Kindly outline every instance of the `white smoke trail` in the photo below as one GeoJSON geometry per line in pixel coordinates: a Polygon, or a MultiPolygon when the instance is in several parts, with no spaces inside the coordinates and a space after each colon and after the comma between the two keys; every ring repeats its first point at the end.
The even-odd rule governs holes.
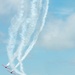
{"type": "MultiPolygon", "coordinates": [[[[23,50],[24,47],[25,47],[26,44],[26,40],[27,42],[30,40],[30,37],[34,31],[35,29],[35,26],[38,19],[39,15],[37,15],[38,13],[36,12],[37,10],[35,11],[35,5],[37,5],[35,3],[37,0],[33,0],[33,2],[32,2],[32,9],[31,9],[31,12],[32,12],[31,17],[29,19],[32,21],[27,20],[27,22],[30,22],[30,24],[29,24],[30,26],[29,26],[29,29],[28,29],[29,31],[26,33],[27,35],[25,36],[25,30],[27,30],[25,29],[25,25],[23,25],[23,29],[22,29],[21,38],[22,38],[22,41],[18,49],[20,53],[19,54],[18,58],[20,58],[21,57],[21,53],[23,52],[19,50],[23,50]],[[35,15],[35,13],[37,14],[35,15]],[[27,39],[29,39],[27,40],[27,39]],[[21,48],[20,47],[21,46],[21,48]],[[22,47],[22,46],[24,46],[22,47]],[[34,4],[35,4],[35,5],[34,4]],[[34,9],[34,10],[33,9],[34,9]],[[22,45],[21,45],[22,44],[22,45]]],[[[42,0],[40,0],[39,4],[41,5],[39,7],[42,7],[42,0]]],[[[36,9],[37,9],[37,8],[36,9]]]]}
{"type": "Polygon", "coordinates": [[[27,30],[27,31],[26,35],[27,34],[25,37],[25,33],[24,29],[25,31],[25,27],[24,25],[22,31],[21,35],[22,41],[19,48],[18,49],[19,53],[18,56],[18,60],[21,56],[21,53],[23,49],[25,46],[25,44],[26,46],[28,42],[30,38],[30,37],[34,31],[37,20],[37,14],[35,13],[37,13],[35,9],[35,4],[36,0],[33,0],[31,10],[31,15],[30,19],[29,23],[30,21],[29,26],[27,30]]]}
{"type": "MultiPolygon", "coordinates": [[[[13,51],[16,44],[16,39],[18,32],[19,29],[23,20],[22,21],[23,11],[21,10],[19,10],[19,15],[14,17],[11,22],[11,27],[9,29],[9,41],[7,47],[7,48],[8,55],[10,62],[13,55],[13,51]]],[[[22,8],[21,7],[21,9],[22,9],[22,8]]],[[[9,66],[9,65],[8,64],[8,66],[9,66]]]]}
{"type": "MultiPolygon", "coordinates": [[[[45,12],[42,23],[42,27],[41,25],[39,32],[38,31],[34,37],[34,40],[33,40],[28,48],[25,53],[21,60],[22,62],[24,60],[32,49],[36,42],[39,34],[42,30],[44,26],[46,17],[47,16],[48,8],[49,0],[47,0],[47,3],[45,8],[43,9],[46,9],[45,12]]],[[[14,67],[17,68],[18,67],[20,63],[19,63],[14,67]]]]}
{"type": "MultiPolygon", "coordinates": [[[[25,59],[23,58],[27,58],[26,57],[29,53],[33,47],[36,42],[37,39],[39,34],[41,31],[43,27],[45,22],[44,21],[46,20],[44,20],[46,17],[44,15],[43,20],[43,22],[39,32],[37,34],[34,38],[33,42],[31,44],[27,50],[24,57],[23,56],[21,60],[21,53],[19,57],[20,59],[20,61],[18,64],[20,64],[20,63],[21,62],[25,59]]],[[[15,52],[14,56],[17,54],[15,52]]],[[[14,60],[16,58],[12,59],[14,60]]],[[[33,20],[35,20],[34,18],[33,20]]],[[[46,15],[46,14],[45,13],[45,15],[46,15]]],[[[33,17],[33,16],[32,15],[32,17],[33,17]]],[[[32,20],[31,19],[31,21],[32,21],[32,20]]],[[[32,22],[32,24],[33,24],[33,23],[32,22]]],[[[36,26],[36,23],[35,24],[36,26]]],[[[33,31],[34,31],[34,30],[33,29],[33,31]]],[[[30,32],[30,31],[29,30],[29,32],[30,32]]],[[[29,37],[29,36],[28,35],[28,37],[29,37]]],[[[25,41],[25,40],[24,39],[24,41],[25,41]]],[[[23,47],[22,46],[22,48],[23,48],[23,47]]],[[[20,50],[20,52],[21,52],[21,51],[20,50]]],[[[21,64],[21,65],[22,65],[23,64],[21,64]]],[[[17,66],[17,65],[16,64],[16,66],[17,66]]],[[[22,68],[22,67],[21,66],[21,68],[22,68]]]]}
{"type": "Polygon", "coordinates": [[[22,62],[19,61],[20,65],[20,70],[22,74],[26,75],[26,73],[24,71],[22,62]]]}
{"type": "MultiPolygon", "coordinates": [[[[18,50],[17,49],[13,56],[12,60],[16,59],[14,58],[17,57],[18,50]]],[[[25,28],[26,27],[23,27],[23,31],[25,28]]],[[[13,36],[14,40],[16,39],[14,38],[13,36]]],[[[8,65],[10,64],[9,62],[8,65]]],[[[32,15],[31,17],[33,17],[32,15]]],[[[31,18],[31,20],[32,20],[32,19],[31,18]]],[[[23,26],[24,26],[24,25],[23,24],[23,26]]],[[[31,28],[31,27],[30,26],[30,28],[31,28]]],[[[29,30],[30,30],[30,29],[29,28],[29,30]]],[[[24,34],[24,31],[23,32],[24,34]]],[[[29,31],[28,32],[29,34],[29,31]]]]}
{"type": "Polygon", "coordinates": [[[42,30],[44,26],[46,17],[47,16],[48,8],[49,0],[47,0],[47,4],[45,9],[46,9],[43,19],[42,26],[40,28],[39,33],[38,31],[34,37],[34,39],[29,47],[25,53],[21,60],[23,61],[32,49],[37,40],[39,34],[42,30]]]}
{"type": "Polygon", "coordinates": [[[37,14],[38,16],[37,11],[36,4],[37,0],[33,0],[31,6],[31,14],[29,20],[26,21],[29,22],[28,26],[29,24],[29,28],[27,30],[28,32],[26,34],[28,35],[25,36],[25,33],[26,29],[25,30],[26,25],[23,25],[21,36],[21,40],[22,40],[20,45],[19,46],[17,50],[18,50],[18,59],[20,63],[20,70],[24,73],[23,68],[21,65],[22,65],[21,61],[20,61],[22,53],[23,48],[26,46],[29,41],[30,37],[34,31],[36,25],[37,19],[37,14]]]}
{"type": "MultiPolygon", "coordinates": [[[[37,12],[34,12],[35,10],[34,6],[32,7],[31,18],[30,17],[31,21],[35,22],[34,23],[34,24],[32,27],[32,30],[30,31],[31,28],[31,25],[28,33],[31,32],[30,34],[30,36],[32,32],[31,31],[34,31],[35,26],[34,28],[33,27],[34,26],[36,25],[35,15],[36,17],[35,13],[37,12]]],[[[14,54],[13,56],[15,57],[6,65],[10,65],[10,62],[14,62],[13,61],[17,55],[18,51],[21,49],[23,49],[21,48],[25,46],[24,45],[27,40],[26,41],[24,41],[24,38],[26,37],[22,38],[22,40],[21,44],[18,49],[14,54]]],[[[25,27],[23,30],[23,35],[24,33],[25,27]]],[[[29,34],[27,38],[28,39],[29,36],[30,38],[29,34]]],[[[21,64],[21,68],[23,69],[22,66],[21,64]]],[[[31,4],[33,5],[35,4],[31,4]]],[[[23,70],[21,71],[23,72],[23,70]]],[[[33,23],[31,24],[32,25],[33,23]]],[[[19,52],[19,54],[20,54],[20,53],[19,52]]]]}
{"type": "MultiPolygon", "coordinates": [[[[23,20],[22,21],[23,13],[23,8],[22,10],[23,6],[23,3],[19,11],[19,15],[18,16],[17,15],[15,19],[15,16],[13,20],[17,20],[12,23],[11,22],[11,26],[9,30],[9,40],[7,48],[8,58],[9,56],[10,67],[13,68],[14,67],[14,63],[12,63],[13,51],[15,47],[16,43],[16,40],[18,32],[19,29],[23,20]]],[[[9,66],[9,63],[6,65],[9,66]]],[[[19,70],[18,73],[20,73],[19,70]]]]}
{"type": "MultiPolygon", "coordinates": [[[[18,51],[16,51],[13,56],[16,56],[11,59],[14,60],[17,55],[18,51]]],[[[8,67],[10,65],[10,62],[7,64],[8,67]]],[[[41,2],[42,0],[41,0],[40,3],[43,3],[41,2]]],[[[25,29],[23,29],[24,31],[25,29]]],[[[25,28],[25,27],[22,27],[25,28]]],[[[41,5],[40,6],[41,7],[41,5]]],[[[28,20],[27,20],[28,21],[28,20]]],[[[24,26],[24,25],[23,25],[24,26]]],[[[14,39],[15,40],[15,39],[14,39]]]]}
{"type": "MultiPolygon", "coordinates": [[[[35,11],[36,8],[35,8],[35,6],[34,6],[35,4],[34,3],[37,1],[35,0],[32,3],[31,15],[30,18],[27,20],[27,23],[30,22],[31,24],[29,24],[30,26],[29,27],[30,27],[29,31],[27,33],[26,39],[24,35],[26,30],[27,30],[25,29],[26,25],[22,25],[23,27],[21,35],[22,41],[17,50],[17,52],[19,51],[21,52],[20,49],[22,50],[24,46],[25,48],[26,40],[27,42],[29,41],[27,39],[29,39],[35,28],[35,26],[37,21],[37,18],[36,17],[38,16],[34,14],[37,13],[37,10],[35,11]],[[29,35],[28,33],[30,33],[29,35]],[[31,19],[29,20],[29,19],[31,19]],[[30,21],[30,20],[32,20],[30,21]],[[34,9],[35,8],[35,9],[34,9]],[[35,11],[35,12],[34,11],[35,11]],[[33,26],[32,25],[33,25],[33,26]],[[31,27],[32,26],[32,27],[31,27]]],[[[41,4],[42,4],[42,0],[40,0],[39,4],[40,3],[40,6],[39,7],[41,7],[42,5],[41,4]]],[[[23,72],[23,67],[21,66],[21,70],[23,72]]],[[[17,56],[17,53],[15,53],[15,55],[14,55],[15,57],[17,56]]],[[[22,63],[19,61],[20,64],[22,63]]],[[[15,58],[13,59],[14,60],[15,58]]],[[[21,56],[20,56],[21,57],[21,56]]],[[[20,60],[20,59],[19,59],[20,60]]]]}
{"type": "MultiPolygon", "coordinates": [[[[19,54],[19,58],[18,59],[20,60],[19,63],[22,64],[21,59],[23,57],[21,55],[22,54],[22,51],[20,51],[21,54],[19,54]]],[[[42,7],[42,0],[39,1],[39,8],[41,10],[41,7],[42,7]]],[[[23,39],[27,39],[24,36],[25,33],[22,33],[22,41],[25,41],[26,42],[25,40],[23,40],[23,39]]],[[[25,73],[23,72],[23,67],[21,66],[21,70],[23,73],[25,73]]],[[[24,26],[22,30],[23,30],[23,32],[24,32],[25,28],[24,26]]],[[[37,24],[35,22],[33,19],[35,25],[37,24]]],[[[23,50],[23,47],[19,49],[23,50]]],[[[33,6],[32,7],[34,7],[33,3],[32,4],[33,6]]],[[[24,47],[25,47],[25,44],[24,44],[24,47]]],[[[32,12],[34,14],[33,11],[32,12]]],[[[35,18],[37,18],[36,16],[35,18]]],[[[35,26],[34,29],[35,29],[35,26]]],[[[34,30],[32,32],[34,31],[34,30]]],[[[36,8],[37,9],[37,8],[36,8]]],[[[33,15],[32,15],[33,16],[33,15]]],[[[27,33],[28,34],[28,33],[27,33]]],[[[27,38],[28,38],[28,37],[27,38]]],[[[21,45],[20,46],[21,46],[21,45]]],[[[23,45],[22,45],[23,46],[23,45]]]]}

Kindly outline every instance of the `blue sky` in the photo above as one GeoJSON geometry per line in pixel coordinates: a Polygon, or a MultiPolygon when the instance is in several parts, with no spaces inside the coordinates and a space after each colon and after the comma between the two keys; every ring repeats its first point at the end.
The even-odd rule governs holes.
{"type": "MultiPolygon", "coordinates": [[[[37,42],[32,50],[26,59],[23,63],[24,63],[25,71],[27,74],[28,75],[75,75],[75,0],[50,0],[49,7],[48,15],[47,16],[45,26],[43,30],[40,34],[38,39],[37,42]]],[[[2,65],[3,64],[7,64],[8,62],[8,58],[6,50],[8,35],[8,27],[9,29],[11,19],[14,14],[18,8],[19,7],[18,5],[20,1],[18,0],[10,0],[4,1],[6,0],[0,0],[0,75],[10,75],[10,73],[3,68],[2,65]]]]}

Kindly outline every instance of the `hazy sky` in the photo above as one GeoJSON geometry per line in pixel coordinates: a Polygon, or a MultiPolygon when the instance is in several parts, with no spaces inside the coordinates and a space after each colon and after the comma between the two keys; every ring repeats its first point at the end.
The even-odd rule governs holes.
{"type": "MultiPolygon", "coordinates": [[[[24,62],[25,71],[27,74],[28,75],[75,75],[75,0],[50,0],[48,14],[47,16],[45,25],[43,30],[40,34],[36,44],[24,62]]],[[[7,64],[8,62],[8,58],[6,49],[8,36],[8,27],[9,29],[11,19],[19,7],[18,5],[19,5],[20,0],[0,0],[0,75],[10,75],[10,73],[3,68],[2,65],[3,64],[7,64]]],[[[30,1],[32,0],[27,0],[30,1]]]]}

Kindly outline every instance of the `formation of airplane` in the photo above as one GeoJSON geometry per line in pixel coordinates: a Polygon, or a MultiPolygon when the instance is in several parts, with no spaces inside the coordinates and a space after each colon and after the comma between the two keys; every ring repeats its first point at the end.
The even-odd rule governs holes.
{"type": "Polygon", "coordinates": [[[8,70],[11,74],[16,75],[14,71],[10,71],[10,68],[8,66],[2,65],[2,66],[8,70]]]}

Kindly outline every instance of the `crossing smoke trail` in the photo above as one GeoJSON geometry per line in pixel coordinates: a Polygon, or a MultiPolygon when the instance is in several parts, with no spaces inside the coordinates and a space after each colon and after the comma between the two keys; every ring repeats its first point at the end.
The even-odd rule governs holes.
{"type": "MultiPolygon", "coordinates": [[[[21,9],[23,8],[19,9],[19,15],[14,17],[11,21],[11,27],[9,29],[9,38],[8,42],[9,40],[8,44],[7,49],[9,59],[11,60],[11,59],[13,55],[13,50],[15,46],[16,42],[16,39],[18,32],[19,29],[23,20],[22,18],[23,14],[23,11],[21,9]],[[10,56],[10,57],[9,58],[9,56],[10,56]]],[[[8,65],[9,67],[9,62],[8,65]]]]}
{"type": "MultiPolygon", "coordinates": [[[[12,56],[10,56],[10,54],[9,55],[10,57],[9,57],[10,59],[12,58],[12,60],[10,60],[10,62],[7,65],[10,65],[13,71],[14,70],[17,73],[21,75],[27,75],[24,73],[22,61],[25,59],[33,47],[37,40],[39,33],[42,31],[45,22],[46,16],[47,16],[47,11],[48,11],[48,4],[49,4],[49,0],[47,0],[46,7],[44,9],[45,11],[43,19],[42,24],[38,32],[36,32],[36,35],[34,36],[33,40],[29,46],[25,53],[24,56],[22,57],[22,51],[25,50],[23,49],[27,44],[29,42],[30,37],[32,34],[34,32],[37,21],[38,20],[38,16],[37,17],[38,13],[37,13],[38,12],[37,9],[35,8],[36,7],[36,2],[37,2],[37,0],[34,0],[32,1],[32,9],[31,9],[31,15],[30,15],[30,18],[27,19],[27,24],[25,23],[25,25],[22,25],[23,26],[22,33],[21,33],[21,43],[17,50],[14,54],[12,54],[13,53],[13,49],[15,48],[13,47],[11,52],[8,51],[8,53],[11,53],[11,54],[13,55],[13,59],[12,56]],[[14,64],[13,61],[14,61],[14,59],[17,57],[18,54],[18,60],[19,60],[19,63],[14,67],[14,64]],[[19,71],[17,71],[17,69],[16,69],[20,65],[20,69],[21,69],[22,73],[19,72],[19,71]],[[29,30],[25,30],[26,25],[29,25],[29,30]],[[26,32],[26,35],[24,35],[24,32],[26,32]],[[36,14],[36,15],[35,15],[36,14]],[[27,42],[27,43],[26,42],[27,42]],[[12,64],[11,64],[12,63],[12,64]],[[13,64],[13,65],[12,64],[13,64]]],[[[15,33],[15,35],[14,34],[12,35],[13,38],[11,40],[14,39],[15,42],[16,42],[16,37],[17,37],[18,30],[20,26],[17,28],[17,30],[15,29],[17,31],[13,31],[15,33]],[[14,36],[15,36],[15,39],[14,39],[14,36]],[[15,33],[16,32],[16,33],[15,33]]],[[[40,5],[39,8],[41,8],[42,7],[42,4],[41,3],[42,3],[42,0],[40,0],[40,5]]],[[[23,21],[22,20],[24,20],[21,17],[20,20],[18,22],[20,21],[21,22],[20,24],[22,24],[23,21]],[[20,21],[21,20],[21,21],[20,21]],[[21,22],[22,21],[22,22],[21,22]]],[[[15,46],[15,43],[13,43],[14,45],[13,46],[15,46]]],[[[21,13],[21,15],[23,14],[21,13]]],[[[9,43],[9,44],[11,44],[9,43]]],[[[21,16],[22,17],[22,16],[21,16]]],[[[13,27],[12,27],[13,28],[13,27]]],[[[9,47],[9,46],[8,46],[9,47]]]]}
{"type": "MultiPolygon", "coordinates": [[[[21,38],[22,38],[22,40],[21,43],[18,48],[17,51],[19,51],[18,55],[19,54],[19,60],[20,60],[21,55],[20,54],[24,46],[25,47],[25,45],[27,45],[27,43],[29,40],[31,35],[31,36],[35,28],[35,26],[37,21],[37,11],[35,7],[36,5],[37,0],[33,0],[33,2],[32,2],[32,7],[31,7],[31,15],[30,15],[30,18],[27,20],[27,22],[30,22],[30,24],[29,24],[29,29],[27,30],[27,33],[26,33],[28,35],[24,36],[26,30],[25,27],[26,28],[26,24],[21,26],[23,26],[22,33],[21,33],[21,38]],[[28,21],[29,19],[30,21],[28,21]]],[[[25,72],[23,71],[22,63],[19,61],[20,65],[21,65],[21,70],[22,72],[25,72]]],[[[15,54],[15,58],[17,54],[15,54]]],[[[40,0],[41,1],[41,0],[40,0]]],[[[41,4],[40,4],[41,5],[41,4]]],[[[40,6],[41,7],[41,6],[40,6]]]]}
{"type": "MultiPolygon", "coordinates": [[[[33,2],[32,2],[32,7],[31,7],[31,17],[27,19],[27,21],[25,25],[23,25],[23,27],[22,27],[21,39],[22,39],[22,41],[21,44],[19,45],[18,50],[19,51],[19,54],[18,54],[18,60],[21,57],[21,54],[20,53],[23,52],[21,50],[23,50],[24,47],[25,47],[25,45],[26,45],[29,39],[29,40],[33,32],[34,32],[35,29],[36,23],[37,22],[39,16],[39,14],[37,13],[38,10],[35,9],[37,9],[36,6],[35,2],[37,2],[37,0],[33,0],[33,2]],[[27,30],[25,29],[26,28],[26,25],[29,25],[29,28],[27,30]],[[25,32],[26,32],[26,35],[25,35],[25,32]],[[26,31],[27,31],[27,32],[26,31]],[[27,42],[26,42],[27,41],[27,42]],[[21,48],[20,48],[21,47],[21,48]]],[[[42,1],[42,0],[39,0],[42,1]]]]}
{"type": "MultiPolygon", "coordinates": [[[[36,7],[36,4],[37,0],[33,0],[31,10],[31,15],[29,19],[28,17],[27,23],[29,24],[26,24],[30,27],[27,29],[26,36],[25,33],[26,29],[24,28],[27,26],[23,25],[21,36],[22,40],[22,41],[18,48],[19,54],[18,55],[18,59],[20,59],[22,51],[25,46],[25,44],[26,46],[28,41],[29,43],[30,38],[33,33],[35,29],[36,24],[39,16],[38,12],[37,14],[38,11],[36,7]]],[[[41,1],[42,0],[40,0],[40,1],[41,1]]]]}
{"type": "MultiPolygon", "coordinates": [[[[25,30],[24,32],[25,28],[25,25],[23,25],[23,27],[21,35],[22,41],[19,47],[18,48],[19,53],[18,54],[18,59],[20,64],[22,64],[22,62],[20,60],[22,56],[23,49],[27,44],[29,41],[31,36],[35,29],[36,23],[38,19],[39,16],[38,15],[37,8],[36,7],[37,3],[36,5],[37,1],[38,0],[33,0],[31,6],[31,14],[29,20],[31,21],[27,21],[30,23],[28,23],[29,27],[27,30],[26,34],[28,35],[25,35],[25,30]]],[[[23,73],[23,67],[21,65],[21,70],[23,73]]]]}
{"type": "MultiPolygon", "coordinates": [[[[47,0],[47,3],[46,8],[43,9],[46,9],[45,13],[43,18],[42,25],[40,28],[39,33],[38,31],[34,37],[34,39],[31,43],[24,55],[20,60],[21,61],[23,61],[27,56],[32,49],[36,42],[39,34],[42,30],[44,26],[46,17],[47,16],[48,8],[49,0],[47,0]]],[[[14,67],[17,68],[18,67],[20,63],[19,63],[14,67]]]]}
{"type": "MultiPolygon", "coordinates": [[[[14,53],[13,57],[11,61],[13,61],[17,56],[18,50],[14,53]]],[[[23,26],[24,26],[23,29],[24,27],[23,32],[24,33],[26,26],[24,24],[26,23],[23,23],[22,27],[23,26]]],[[[41,6],[42,0],[40,0],[40,8],[42,5],[41,6]]],[[[10,61],[7,65],[8,67],[10,65],[10,61]]],[[[27,24],[29,21],[29,19],[27,19],[27,24]]],[[[33,17],[33,16],[32,15],[32,17],[33,17]]]]}
{"type": "MultiPolygon", "coordinates": [[[[35,17],[34,20],[32,19],[33,18],[33,15],[31,16],[32,17],[30,22],[32,22],[32,20],[33,20],[34,24],[37,24],[35,23],[36,21],[35,21],[35,17]]],[[[23,30],[23,34],[25,29],[25,27],[23,27],[24,29],[22,29],[23,30]]],[[[17,56],[17,53],[15,53],[15,55],[14,55],[16,57],[17,56]]],[[[32,10],[32,13],[35,14],[33,13],[34,10],[32,10]]],[[[22,44],[19,47],[21,49],[20,47],[21,47],[22,44]]],[[[32,32],[30,31],[27,33],[28,34],[29,32],[32,32]]],[[[32,29],[32,31],[34,30],[32,29]]],[[[31,28],[31,26],[30,27],[31,28]]],[[[27,42],[25,41],[25,42],[27,42]]],[[[41,1],[41,0],[40,0],[41,1]]],[[[33,4],[32,5],[33,5],[33,4]]],[[[34,7],[34,6],[33,6],[34,7]]],[[[41,7],[41,6],[40,7],[41,7]]],[[[35,12],[36,13],[36,12],[35,12]]],[[[23,26],[24,26],[24,25],[23,26]]],[[[35,28],[35,27],[34,27],[35,28]]],[[[30,30],[30,29],[29,29],[30,30]]],[[[29,36],[29,35],[28,35],[29,36]]],[[[24,37],[25,38],[25,37],[24,37]]],[[[27,37],[28,38],[28,37],[27,37]]],[[[22,38],[23,39],[23,38],[22,38]]],[[[23,41],[24,41],[24,40],[23,41]]]]}
{"type": "MultiPolygon", "coordinates": [[[[11,27],[9,28],[9,42],[8,42],[8,46],[7,46],[7,53],[8,53],[8,57],[9,57],[10,65],[13,69],[14,65],[11,60],[12,60],[12,57],[13,57],[13,51],[16,44],[16,38],[17,38],[18,31],[20,27],[23,20],[22,20],[22,17],[23,17],[23,11],[22,11],[23,10],[22,8],[23,8],[23,6],[19,9],[19,14],[13,18],[11,23],[11,27]],[[22,9],[22,10],[21,10],[22,9]]],[[[9,63],[6,65],[9,66],[9,63]]],[[[23,4],[22,4],[23,5],[23,4]]],[[[18,72],[19,73],[19,72],[18,72]]]]}
{"type": "MultiPolygon", "coordinates": [[[[31,18],[30,19],[31,19],[31,22],[30,23],[32,22],[31,26],[29,26],[30,27],[29,32],[27,34],[30,32],[31,32],[30,35],[28,35],[27,39],[30,37],[31,34],[32,34],[32,32],[33,32],[36,24],[36,20],[35,20],[36,18],[35,18],[35,13],[37,13],[37,11],[36,12],[34,12],[36,8],[34,8],[35,7],[35,4],[34,1],[36,1],[36,0],[33,0],[33,3],[32,3],[32,10],[31,10],[32,12],[31,12],[31,18]],[[31,29],[31,26],[32,26],[32,29],[31,29]],[[35,24],[33,25],[33,23],[35,24]],[[30,31],[30,30],[32,30],[30,31]],[[31,31],[33,31],[31,32],[31,31]],[[32,22],[33,21],[33,22],[32,22]],[[33,26],[32,25],[33,25],[33,26]],[[34,27],[33,27],[34,26],[34,27]]],[[[19,50],[14,54],[14,58],[13,58],[14,61],[14,58],[17,56],[17,53],[22,48],[23,44],[26,44],[24,43],[24,40],[22,41],[22,44],[19,46],[19,50]]],[[[21,64],[21,69],[24,69],[22,68],[22,64],[21,64]]],[[[10,62],[7,64],[8,65],[10,64],[10,62]]],[[[22,38],[23,39],[26,37],[22,38]]],[[[25,28],[23,30],[25,30],[25,28]]],[[[28,41],[27,40],[25,42],[28,41]]],[[[22,72],[24,71],[22,70],[22,72]]],[[[24,32],[24,31],[23,31],[24,32]]],[[[24,33],[23,34],[24,34],[24,33]]],[[[20,54],[20,53],[19,53],[20,54]]],[[[12,62],[12,61],[11,61],[12,62]]],[[[13,67],[12,67],[13,68],[13,67]]]]}

